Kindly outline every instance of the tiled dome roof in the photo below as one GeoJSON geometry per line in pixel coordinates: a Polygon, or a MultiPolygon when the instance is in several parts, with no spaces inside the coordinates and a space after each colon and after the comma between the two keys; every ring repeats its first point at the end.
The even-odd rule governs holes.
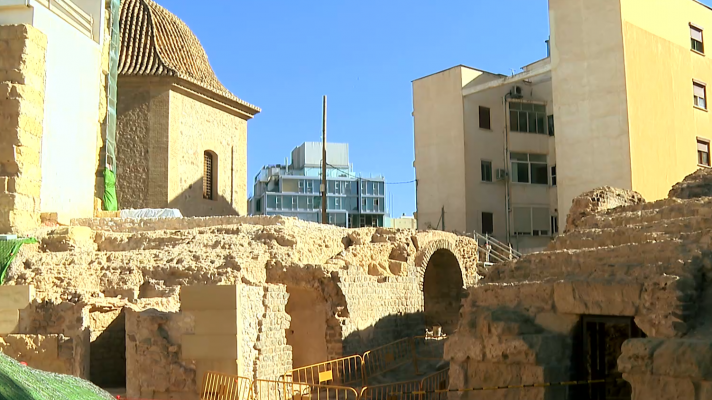
{"type": "Polygon", "coordinates": [[[120,17],[121,46],[118,71],[121,76],[174,76],[196,84],[207,90],[259,112],[259,108],[241,100],[228,91],[217,78],[210,64],[206,53],[198,39],[182,20],[151,0],[123,0],[120,17]]]}

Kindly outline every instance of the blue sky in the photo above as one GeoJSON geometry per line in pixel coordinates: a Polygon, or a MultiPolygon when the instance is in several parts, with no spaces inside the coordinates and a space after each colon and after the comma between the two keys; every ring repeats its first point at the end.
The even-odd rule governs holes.
{"type": "MultiPolygon", "coordinates": [[[[547,0],[447,0],[387,0],[306,0],[214,1],[209,4],[193,0],[157,0],[165,7],[185,21],[204,45],[216,74],[226,87],[239,97],[264,109],[248,124],[248,192],[252,192],[253,178],[263,165],[283,162],[293,148],[305,141],[321,141],[321,95],[328,95],[328,141],[350,143],[350,160],[357,172],[384,174],[388,183],[414,180],[413,158],[412,80],[460,64],[505,74],[546,56],[545,41],[549,35],[547,0]]],[[[415,184],[387,185],[392,215],[411,214],[415,209],[415,184]]]]}

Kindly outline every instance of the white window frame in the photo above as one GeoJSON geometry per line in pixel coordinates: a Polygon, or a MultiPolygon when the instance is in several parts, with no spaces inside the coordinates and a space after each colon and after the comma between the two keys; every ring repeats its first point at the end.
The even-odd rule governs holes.
{"type": "Polygon", "coordinates": [[[548,158],[548,156],[544,154],[522,153],[511,152],[510,157],[511,171],[515,171],[515,164],[526,164],[528,167],[528,178],[527,182],[515,181],[513,179],[512,183],[524,184],[535,185],[548,185],[549,168],[548,161],[544,162],[538,161],[531,161],[531,156],[534,155],[543,156],[548,158]],[[547,172],[547,183],[532,183],[532,164],[540,165],[544,165],[547,172]],[[518,160],[512,159],[512,154],[525,154],[527,157],[527,161],[518,160]]]}
{"type": "Polygon", "coordinates": [[[693,99],[694,103],[693,103],[695,107],[703,110],[707,110],[707,103],[706,96],[707,98],[706,87],[707,85],[703,82],[698,81],[693,79],[693,99]],[[697,93],[698,88],[702,90],[702,98],[697,93]]]}
{"type": "Polygon", "coordinates": [[[487,160],[483,159],[481,161],[481,182],[485,182],[489,183],[493,182],[494,178],[493,168],[493,164],[491,160],[487,160]],[[487,163],[489,166],[489,180],[482,179],[483,168],[487,163]]]}
{"type": "Polygon", "coordinates": [[[697,53],[705,55],[704,33],[704,29],[701,27],[692,23],[690,23],[691,50],[697,53]],[[701,50],[695,48],[695,43],[700,43],[701,50]],[[695,37],[699,34],[699,39],[695,37]]]}
{"type": "Polygon", "coordinates": [[[550,172],[550,178],[551,186],[553,187],[557,186],[557,181],[556,183],[557,176],[556,169],[556,165],[554,165],[549,168],[550,172]]]}

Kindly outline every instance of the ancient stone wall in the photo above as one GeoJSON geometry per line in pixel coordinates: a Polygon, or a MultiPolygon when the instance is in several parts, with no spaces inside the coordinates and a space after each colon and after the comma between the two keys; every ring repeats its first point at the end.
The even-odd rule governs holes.
{"type": "Polygon", "coordinates": [[[0,336],[0,352],[19,361],[27,363],[29,367],[55,373],[71,375],[77,375],[75,360],[75,344],[72,339],[63,335],[24,335],[14,334],[0,336]]]}
{"type": "Polygon", "coordinates": [[[125,310],[126,318],[126,351],[127,397],[132,398],[172,398],[188,400],[193,399],[197,400],[197,389],[200,382],[194,363],[184,361],[181,354],[183,337],[194,333],[194,318],[184,313],[164,312],[153,309],[143,311],[125,310]]]}
{"type": "Polygon", "coordinates": [[[168,155],[155,153],[167,149],[167,130],[158,131],[160,127],[167,128],[167,114],[162,116],[159,112],[162,108],[167,111],[167,104],[168,92],[153,91],[149,88],[126,85],[119,79],[117,106],[117,141],[116,145],[117,169],[117,178],[116,189],[120,208],[135,208],[164,207],[168,199],[166,194],[163,198],[158,191],[161,187],[165,189],[165,183],[158,188],[150,188],[152,173],[158,182],[161,177],[160,171],[151,171],[151,166],[168,155]],[[164,99],[165,107],[161,107],[161,99],[164,99]]]}
{"type": "Polygon", "coordinates": [[[36,228],[39,224],[41,182],[42,178],[40,153],[43,133],[45,80],[46,75],[45,66],[47,39],[43,33],[28,25],[0,25],[0,228],[0,232],[21,232],[36,228]]]}
{"type": "Polygon", "coordinates": [[[180,209],[184,216],[238,215],[247,215],[247,121],[229,108],[208,100],[198,94],[176,88],[171,92],[170,107],[170,143],[168,189],[169,207],[180,209]],[[211,201],[203,198],[204,151],[213,152],[213,171],[217,184],[211,201]]]}
{"type": "Polygon", "coordinates": [[[173,85],[174,81],[168,80],[121,77],[119,83],[117,138],[117,162],[119,166],[119,177],[116,184],[121,208],[177,208],[186,216],[247,215],[246,139],[247,122],[230,111],[228,107],[207,100],[196,94],[173,85]],[[216,157],[213,166],[217,183],[213,201],[203,198],[204,151],[212,151],[216,157]]]}

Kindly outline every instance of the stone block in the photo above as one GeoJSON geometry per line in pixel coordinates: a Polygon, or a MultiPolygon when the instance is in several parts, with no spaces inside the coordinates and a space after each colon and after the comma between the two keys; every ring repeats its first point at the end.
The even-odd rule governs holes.
{"type": "Polygon", "coordinates": [[[633,283],[627,284],[620,284],[612,282],[572,281],[570,282],[557,282],[554,287],[554,299],[557,312],[564,314],[595,315],[628,316],[635,316],[640,302],[642,285],[633,283]]]}
{"type": "Polygon", "coordinates": [[[202,387],[206,372],[214,372],[231,375],[239,375],[240,373],[237,360],[195,360],[196,374],[196,383],[198,388],[202,387]]]}
{"type": "Polygon", "coordinates": [[[195,334],[200,335],[239,335],[241,328],[241,321],[238,310],[207,310],[203,311],[187,311],[184,313],[194,318],[195,334]]]}
{"type": "Polygon", "coordinates": [[[187,360],[238,360],[238,349],[239,343],[237,335],[183,335],[182,355],[182,359],[187,360]]]}
{"type": "Polygon", "coordinates": [[[19,323],[19,310],[15,309],[0,309],[0,335],[4,335],[9,334],[16,333],[19,323]]]}
{"type": "Polygon", "coordinates": [[[655,375],[680,378],[686,378],[700,380],[712,380],[712,339],[706,340],[695,340],[674,339],[664,341],[655,351],[653,358],[653,371],[655,375]]]}
{"type": "Polygon", "coordinates": [[[648,338],[644,339],[633,339],[625,341],[621,349],[622,353],[618,360],[618,367],[619,371],[624,373],[647,374],[652,374],[653,368],[653,358],[655,350],[665,341],[657,338],[648,338]]]}
{"type": "Polygon", "coordinates": [[[0,210],[19,210],[39,213],[39,198],[37,198],[21,194],[13,193],[0,193],[0,210]]]}
{"type": "Polygon", "coordinates": [[[20,286],[10,285],[8,286],[0,286],[0,309],[23,309],[29,305],[34,298],[34,288],[31,286],[20,286]]]}
{"type": "Polygon", "coordinates": [[[695,386],[691,379],[680,379],[649,375],[623,374],[624,379],[631,384],[633,391],[632,400],[648,400],[652,399],[659,400],[703,399],[703,397],[695,397],[695,386]]]}
{"type": "Polygon", "coordinates": [[[21,233],[36,229],[39,225],[39,213],[21,210],[3,210],[0,213],[0,233],[21,233]]]}
{"type": "Polygon", "coordinates": [[[547,332],[570,335],[575,326],[581,318],[577,315],[565,314],[559,314],[551,312],[536,314],[535,323],[547,332]]]}
{"type": "Polygon", "coordinates": [[[30,180],[24,177],[10,177],[7,181],[7,191],[10,192],[24,195],[36,198],[40,198],[41,182],[37,181],[30,180]]]}
{"type": "Polygon", "coordinates": [[[239,297],[240,293],[239,286],[231,285],[215,285],[211,286],[199,285],[185,286],[181,288],[180,297],[182,311],[224,310],[238,310],[240,305],[239,297]]]}

